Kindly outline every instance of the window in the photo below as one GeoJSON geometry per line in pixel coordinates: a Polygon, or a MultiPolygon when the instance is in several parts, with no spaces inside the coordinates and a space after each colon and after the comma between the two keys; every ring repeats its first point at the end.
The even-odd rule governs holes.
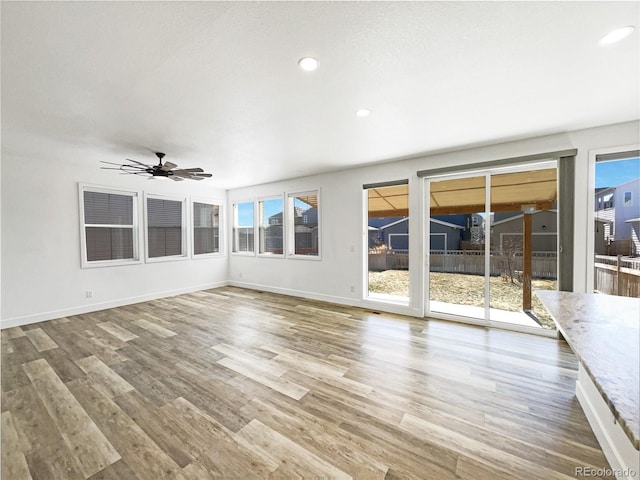
{"type": "Polygon", "coordinates": [[[289,194],[287,207],[289,230],[288,238],[289,252],[289,256],[298,256],[301,258],[320,258],[319,234],[320,226],[319,197],[319,192],[316,190],[308,192],[289,194]]]}
{"type": "Polygon", "coordinates": [[[254,205],[252,201],[233,204],[233,215],[234,215],[232,231],[233,236],[232,249],[233,253],[252,253],[255,251],[254,240],[254,205]]]}
{"type": "Polygon", "coordinates": [[[82,263],[83,267],[133,263],[139,261],[138,250],[137,215],[137,193],[131,192],[119,191],[80,185],[81,222],[82,226],[82,263]]]}
{"type": "Polygon", "coordinates": [[[640,277],[640,263],[637,258],[640,254],[640,209],[635,198],[640,193],[640,150],[638,145],[600,150],[591,153],[590,162],[593,167],[589,185],[593,193],[593,212],[590,236],[587,240],[587,251],[590,257],[586,277],[587,292],[594,292],[611,295],[637,297],[638,285],[640,277]]]}
{"type": "Polygon", "coordinates": [[[283,255],[284,242],[283,201],[282,197],[275,197],[258,201],[259,233],[259,246],[258,253],[264,255],[283,255]]]}
{"type": "Polygon", "coordinates": [[[628,191],[625,191],[624,194],[623,199],[623,203],[625,207],[630,206],[632,206],[632,192],[628,191]]]}
{"type": "Polygon", "coordinates": [[[220,232],[221,204],[217,203],[192,201],[193,249],[193,256],[206,256],[221,253],[220,232]]]}
{"type": "Polygon", "coordinates": [[[186,218],[185,211],[186,199],[152,195],[146,195],[147,244],[147,256],[148,260],[159,259],[173,259],[186,258],[186,218]]]}

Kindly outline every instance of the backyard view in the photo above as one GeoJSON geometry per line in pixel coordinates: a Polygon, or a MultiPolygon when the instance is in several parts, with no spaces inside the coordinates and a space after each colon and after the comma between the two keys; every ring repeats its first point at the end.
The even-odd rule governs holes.
{"type": "Polygon", "coordinates": [[[595,168],[594,228],[594,291],[606,294],[640,298],[640,158],[636,157],[624,158],[597,162],[595,168]]]}
{"type": "MultiPolygon", "coordinates": [[[[533,292],[537,290],[557,290],[558,239],[557,172],[554,162],[547,162],[531,170],[524,167],[511,171],[471,176],[456,175],[428,182],[430,214],[426,221],[428,225],[428,313],[439,313],[494,322],[504,322],[530,328],[555,328],[553,321],[533,292]]],[[[406,299],[409,294],[409,242],[408,187],[400,185],[369,190],[369,239],[368,276],[370,296],[390,296],[406,299]]]]}
{"type": "MultiPolygon", "coordinates": [[[[465,275],[453,273],[434,273],[430,274],[430,298],[435,301],[482,307],[484,306],[484,297],[483,293],[484,277],[480,275],[465,275]]],[[[490,277],[490,287],[492,291],[492,299],[493,307],[508,311],[517,311],[522,308],[514,307],[522,304],[522,285],[503,280],[501,276],[490,277]]],[[[394,295],[402,295],[408,290],[408,272],[399,270],[389,270],[382,272],[369,272],[369,281],[370,291],[394,295]]],[[[534,313],[544,328],[554,328],[553,321],[538,298],[534,296],[532,300],[534,313]]],[[[532,290],[557,290],[557,284],[555,279],[533,279],[532,290]]]]}

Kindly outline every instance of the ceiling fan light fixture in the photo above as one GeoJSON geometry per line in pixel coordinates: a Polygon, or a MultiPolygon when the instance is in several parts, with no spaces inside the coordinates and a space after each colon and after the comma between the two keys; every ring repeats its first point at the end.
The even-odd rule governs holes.
{"type": "Polygon", "coordinates": [[[599,41],[599,45],[609,45],[620,41],[632,34],[635,29],[635,26],[625,26],[614,30],[603,36],[599,41]]]}
{"type": "Polygon", "coordinates": [[[189,168],[178,168],[177,164],[168,161],[161,163],[166,154],[160,152],[154,152],[158,159],[158,164],[152,165],[146,164],[136,160],[126,159],[126,163],[122,164],[106,161],[101,162],[112,166],[100,168],[104,169],[119,170],[125,174],[131,174],[144,176],[151,180],[157,177],[164,177],[176,181],[181,181],[185,179],[198,180],[202,180],[205,178],[211,178],[213,175],[209,173],[205,173],[203,169],[199,167],[189,168]]]}
{"type": "Polygon", "coordinates": [[[310,71],[308,72],[314,71],[318,68],[319,64],[318,60],[313,57],[302,57],[298,62],[299,67],[303,70],[306,71],[310,71]]]}

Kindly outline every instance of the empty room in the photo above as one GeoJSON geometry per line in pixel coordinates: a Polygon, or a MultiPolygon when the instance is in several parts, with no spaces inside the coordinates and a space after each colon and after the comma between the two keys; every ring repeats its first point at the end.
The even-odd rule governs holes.
{"type": "Polygon", "coordinates": [[[132,2],[1,1],[1,35],[1,476],[3,480],[282,478],[427,479],[637,479],[640,474],[640,4],[636,2],[132,2]]]}

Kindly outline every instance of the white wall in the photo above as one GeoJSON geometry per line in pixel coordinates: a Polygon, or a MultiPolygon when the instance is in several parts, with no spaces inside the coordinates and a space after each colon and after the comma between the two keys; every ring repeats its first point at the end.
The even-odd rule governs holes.
{"type": "MultiPolygon", "coordinates": [[[[640,143],[640,121],[425,156],[326,174],[225,191],[207,182],[173,182],[162,179],[150,181],[99,168],[99,160],[118,161],[125,154],[111,151],[108,146],[94,146],[89,138],[85,144],[72,145],[24,138],[7,146],[3,136],[1,189],[2,225],[1,251],[2,267],[2,327],[55,318],[225,284],[228,280],[237,285],[420,316],[424,312],[422,244],[423,182],[415,176],[418,170],[459,165],[570,148],[578,148],[576,167],[575,258],[574,268],[575,291],[586,291],[589,253],[585,239],[589,232],[589,151],[640,143]],[[80,246],[78,182],[166,194],[182,194],[226,199],[227,228],[230,224],[232,202],[277,194],[321,189],[322,261],[238,256],[103,268],[81,269],[80,264],[80,246]],[[363,273],[366,252],[365,217],[362,184],[409,178],[411,247],[410,270],[411,303],[407,306],[382,305],[362,300],[366,286],[363,273]],[[87,290],[93,291],[93,299],[84,298],[87,290]]],[[[225,242],[229,253],[230,227],[225,242]]]]}
{"type": "MultiPolygon", "coordinates": [[[[118,171],[101,170],[99,160],[120,161],[125,156],[103,149],[41,141],[24,143],[25,154],[8,151],[3,144],[2,173],[2,328],[44,320],[226,284],[228,273],[228,257],[224,257],[98,268],[81,269],[78,182],[128,189],[139,192],[140,227],[143,227],[142,192],[166,194],[189,195],[225,200],[227,191],[213,188],[208,180],[175,182],[165,179],[148,180],[131,175],[120,175],[118,171]],[[85,291],[92,291],[94,297],[86,298],[85,291]]],[[[144,259],[144,246],[140,245],[142,257],[144,259]]]]}
{"type": "Polygon", "coordinates": [[[590,232],[588,199],[592,192],[588,184],[589,150],[633,144],[640,140],[640,125],[638,121],[596,128],[419,157],[326,174],[289,180],[228,191],[228,204],[260,197],[319,188],[321,193],[321,235],[322,261],[318,262],[293,259],[251,257],[231,255],[229,272],[231,284],[272,291],[420,316],[424,313],[424,296],[422,291],[423,261],[424,255],[422,238],[423,182],[415,176],[418,170],[454,166],[567,149],[577,148],[576,169],[574,291],[586,291],[587,264],[591,254],[587,251],[585,238],[590,232]],[[364,222],[363,184],[396,180],[409,178],[410,206],[410,280],[411,302],[407,307],[374,303],[362,299],[366,285],[363,273],[366,240],[364,222]]]}

